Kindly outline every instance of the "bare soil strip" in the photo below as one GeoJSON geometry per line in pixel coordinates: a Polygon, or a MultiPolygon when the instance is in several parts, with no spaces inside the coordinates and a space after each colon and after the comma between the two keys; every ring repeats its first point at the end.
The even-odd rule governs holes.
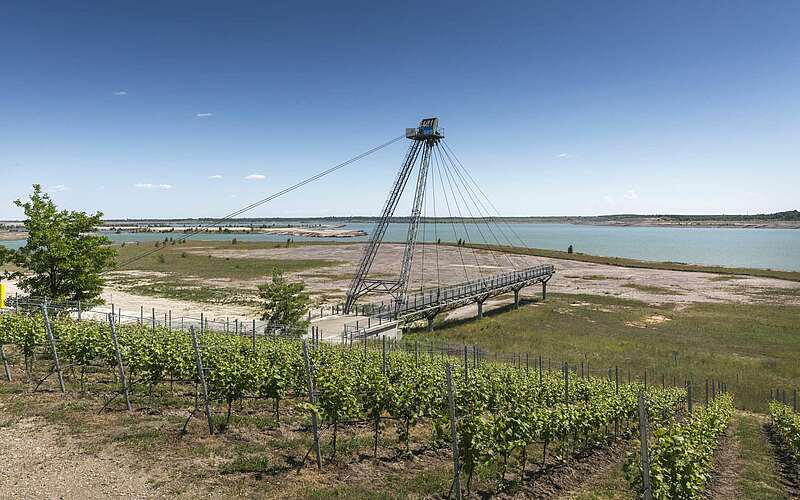
{"type": "Polygon", "coordinates": [[[741,444],[736,435],[738,419],[735,415],[730,425],[723,435],[714,454],[714,473],[706,491],[706,498],[716,500],[725,500],[736,498],[736,492],[737,480],[743,465],[740,459],[741,444]]]}
{"type": "Polygon", "coordinates": [[[140,499],[161,497],[148,483],[148,476],[140,470],[133,471],[131,455],[125,452],[115,453],[105,450],[94,454],[82,449],[81,445],[56,427],[50,426],[37,418],[29,418],[7,423],[0,431],[0,497],[10,493],[14,498],[125,498],[140,499]]]}

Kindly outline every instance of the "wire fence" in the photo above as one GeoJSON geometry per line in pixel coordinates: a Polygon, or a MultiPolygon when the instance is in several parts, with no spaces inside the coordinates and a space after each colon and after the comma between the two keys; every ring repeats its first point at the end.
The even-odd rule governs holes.
{"type": "Polygon", "coordinates": [[[308,333],[307,329],[277,324],[260,319],[226,318],[211,318],[201,312],[199,316],[174,315],[172,310],[162,311],[152,307],[146,308],[141,304],[137,310],[127,311],[113,304],[87,307],[81,301],[53,300],[46,297],[35,297],[16,294],[6,299],[6,309],[18,312],[41,312],[44,306],[53,317],[66,315],[79,321],[84,320],[106,321],[109,314],[113,314],[117,325],[129,324],[148,325],[153,329],[161,327],[171,330],[187,331],[192,327],[201,331],[211,331],[244,335],[262,335],[300,337],[308,333]]]}

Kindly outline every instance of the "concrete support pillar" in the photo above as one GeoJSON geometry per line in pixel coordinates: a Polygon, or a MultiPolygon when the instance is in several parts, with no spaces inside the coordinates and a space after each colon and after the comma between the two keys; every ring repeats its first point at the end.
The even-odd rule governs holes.
{"type": "Polygon", "coordinates": [[[546,300],[547,286],[547,282],[543,282],[542,285],[542,300],[546,300]]]}
{"type": "Polygon", "coordinates": [[[435,316],[431,316],[427,318],[427,331],[429,332],[433,332],[433,324],[435,316]]]}
{"type": "Polygon", "coordinates": [[[477,300],[478,312],[478,319],[482,319],[483,317],[483,300],[479,300],[478,302],[477,300]]]}
{"type": "Polygon", "coordinates": [[[518,309],[519,307],[519,294],[520,290],[519,289],[515,289],[514,292],[514,303],[515,309],[518,309]]]}

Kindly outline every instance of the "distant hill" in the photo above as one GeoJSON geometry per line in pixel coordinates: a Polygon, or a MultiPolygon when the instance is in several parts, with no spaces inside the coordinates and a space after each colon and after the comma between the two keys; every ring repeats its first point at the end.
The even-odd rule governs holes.
{"type": "Polygon", "coordinates": [[[796,210],[785,211],[768,214],[740,215],[720,214],[722,215],[689,215],[667,214],[646,215],[632,214],[619,214],[604,216],[598,216],[598,218],[637,219],[650,218],[663,220],[686,221],[706,221],[710,220],[717,221],[766,221],[770,220],[781,221],[800,221],[800,211],[796,210]]]}

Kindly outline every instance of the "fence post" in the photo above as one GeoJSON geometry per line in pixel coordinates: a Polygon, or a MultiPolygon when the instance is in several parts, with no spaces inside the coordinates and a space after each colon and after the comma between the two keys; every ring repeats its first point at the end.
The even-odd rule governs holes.
{"type": "Polygon", "coordinates": [[[56,343],[52,330],[47,309],[47,300],[45,299],[42,308],[45,321],[47,334],[50,342],[53,353],[54,366],[57,373],[61,394],[65,393],[65,388],[58,355],[56,343]]]}
{"type": "MultiPolygon", "coordinates": [[[[797,412],[798,407],[797,388],[794,388],[793,391],[793,412],[797,412]]],[[[0,345],[0,349],[1,351],[1,347],[0,345]]]]}
{"type": "Polygon", "coordinates": [[[386,337],[384,334],[382,337],[382,372],[385,377],[387,373],[387,364],[386,343],[386,337]]]}
{"type": "Polygon", "coordinates": [[[566,361],[563,366],[564,388],[564,393],[565,403],[569,403],[569,369],[568,364],[566,361]]]}
{"type": "Polygon", "coordinates": [[[0,358],[2,358],[2,360],[4,368],[7,381],[12,381],[10,370],[7,360],[7,359],[4,352],[2,343],[0,343],[0,358]]]}
{"type": "MultiPolygon", "coordinates": [[[[615,395],[619,396],[620,383],[619,374],[619,368],[615,364],[615,395]]],[[[614,424],[614,434],[615,440],[619,435],[619,419],[615,417],[614,424]]]]}
{"type": "Polygon", "coordinates": [[[464,359],[464,383],[467,384],[468,382],[468,358],[467,347],[468,346],[464,345],[463,353],[464,359]]]}
{"type": "MultiPolygon", "coordinates": [[[[313,375],[308,349],[306,341],[303,341],[303,353],[305,366],[308,376],[308,393],[309,401],[312,405],[315,404],[315,395],[313,375]]],[[[317,419],[317,415],[316,411],[312,411],[312,429],[316,456],[318,468],[321,470],[322,461],[317,419]]]]}
{"type": "Polygon", "coordinates": [[[540,354],[538,358],[539,378],[539,384],[541,385],[543,381],[543,362],[542,357],[540,354]]]}
{"type": "Polygon", "coordinates": [[[652,500],[652,494],[650,480],[649,447],[648,446],[648,418],[644,394],[641,390],[638,395],[639,422],[640,432],[640,445],[642,473],[643,497],[646,500],[652,500]]]}
{"type": "Polygon", "coordinates": [[[453,390],[451,365],[448,363],[446,366],[446,373],[448,396],[448,401],[450,417],[451,437],[451,447],[453,455],[453,467],[454,471],[453,488],[456,494],[456,499],[461,499],[461,489],[460,474],[461,470],[459,458],[457,427],[453,390]]]}
{"type": "Polygon", "coordinates": [[[252,321],[252,345],[253,351],[255,354],[256,350],[256,323],[254,318],[252,321]]]}
{"type": "Polygon", "coordinates": [[[690,381],[687,387],[687,408],[689,413],[691,414],[693,410],[693,385],[690,381]]]}
{"type": "Polygon", "coordinates": [[[201,354],[197,337],[197,335],[192,324],[190,327],[190,331],[192,338],[193,347],[195,354],[196,366],[204,399],[205,411],[207,418],[210,435],[213,435],[214,431],[213,421],[211,413],[206,382],[205,377],[201,354]]]}
{"type": "Polygon", "coordinates": [[[118,338],[116,332],[114,317],[112,313],[108,318],[110,325],[111,333],[114,346],[116,359],[123,393],[128,411],[132,411],[128,388],[126,381],[125,374],[118,338]]]}
{"type": "Polygon", "coordinates": [[[152,331],[155,332],[156,323],[155,316],[155,308],[152,308],[151,311],[151,317],[152,331]]]}
{"type": "Polygon", "coordinates": [[[77,302],[77,309],[78,307],[77,316],[78,322],[80,322],[82,318],[82,315],[81,302],[79,299],[77,302]]]}

